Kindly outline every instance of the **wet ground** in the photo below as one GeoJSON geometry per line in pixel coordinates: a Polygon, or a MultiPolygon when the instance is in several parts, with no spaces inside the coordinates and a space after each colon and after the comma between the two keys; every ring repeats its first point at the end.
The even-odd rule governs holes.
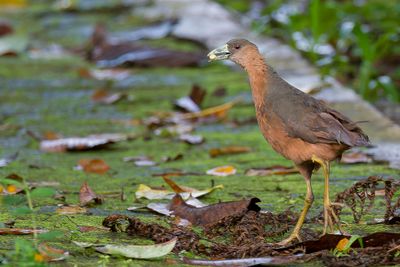
{"type": "MultiPolygon", "coordinates": [[[[248,168],[278,165],[291,166],[291,162],[287,161],[273,151],[262,137],[254,120],[254,112],[245,74],[221,64],[208,64],[205,59],[199,61],[197,66],[176,68],[164,67],[124,67],[128,72],[118,78],[95,77],[91,72],[100,68],[95,63],[86,60],[87,51],[91,49],[90,39],[97,22],[101,22],[113,36],[125,36],[127,32],[154,23],[157,19],[142,18],[135,10],[135,6],[121,7],[110,5],[89,7],[79,6],[65,10],[43,1],[0,14],[2,18],[11,25],[18,43],[27,43],[23,49],[15,50],[16,46],[6,43],[11,51],[0,59],[0,158],[7,158],[17,154],[16,159],[0,169],[1,178],[15,172],[30,182],[37,182],[41,188],[46,181],[65,197],[64,201],[52,197],[35,199],[34,206],[37,211],[37,226],[44,229],[59,230],[62,234],[51,240],[48,244],[71,252],[66,263],[84,266],[97,263],[118,264],[133,264],[125,259],[114,257],[106,258],[97,253],[84,251],[70,241],[111,243],[151,244],[150,239],[105,231],[80,232],[77,226],[90,226],[101,227],[103,219],[110,214],[128,214],[146,222],[166,224],[167,219],[150,212],[126,211],[132,204],[146,204],[151,201],[135,199],[135,193],[140,183],[156,187],[167,187],[164,181],[154,174],[179,170],[201,175],[186,175],[174,178],[175,182],[182,185],[203,189],[222,183],[224,187],[205,196],[200,200],[208,204],[245,198],[256,197],[261,200],[260,206],[264,211],[283,212],[290,206],[294,212],[301,209],[306,188],[299,174],[265,176],[261,177],[243,175],[248,168]],[[191,145],[167,134],[157,135],[142,122],[156,113],[173,111],[175,99],[188,95],[194,83],[208,91],[201,108],[217,106],[231,101],[239,96],[244,100],[230,109],[227,117],[220,121],[195,125],[195,133],[204,137],[205,142],[198,145],[191,145]],[[119,133],[134,136],[133,140],[118,142],[106,149],[73,152],[53,153],[41,151],[38,139],[59,136],[84,136],[103,133],[119,133]],[[105,196],[104,203],[91,208],[87,214],[62,215],[55,212],[58,203],[79,204],[79,189],[85,180],[97,194],[105,196]],[[73,169],[80,159],[101,158],[111,168],[104,174],[89,173],[73,169]],[[214,158],[209,157],[209,149],[235,145],[250,147],[251,153],[221,156],[214,158]],[[108,92],[124,94],[124,98],[112,104],[99,103],[93,95],[98,89],[104,89],[108,92]],[[223,177],[207,175],[206,170],[222,165],[232,165],[238,170],[235,175],[223,177]],[[153,166],[137,166],[132,162],[124,162],[124,157],[147,156],[160,164],[153,166]],[[163,162],[162,157],[174,157],[178,154],[184,155],[182,160],[163,162]],[[215,93],[216,88],[225,88],[224,93],[215,93]],[[122,189],[124,193],[124,198],[119,197],[122,189]]],[[[341,192],[358,180],[371,176],[398,177],[398,171],[389,168],[386,164],[369,163],[358,165],[333,164],[332,170],[331,195],[341,192]]],[[[27,205],[24,195],[15,195],[1,201],[0,223],[15,221],[14,227],[23,228],[32,227],[31,217],[13,214],[14,207],[27,205]]],[[[162,35],[155,40],[144,39],[136,42],[146,46],[166,47],[180,51],[195,52],[205,57],[205,48],[193,41],[162,35]]],[[[350,210],[343,210],[342,220],[346,222],[343,229],[352,234],[365,234],[383,230],[399,232],[397,226],[354,224],[350,210]]],[[[312,180],[316,199],[309,217],[317,216],[322,209],[323,182],[321,173],[317,173],[312,180]]],[[[0,240],[0,254],[6,255],[14,250],[15,236],[1,235],[0,240]]],[[[382,197],[365,217],[365,221],[371,221],[375,218],[383,218],[385,205],[382,197]]],[[[323,228],[319,223],[310,222],[305,226],[319,232],[323,228]]],[[[166,258],[150,261],[153,266],[165,265],[166,258]]],[[[148,267],[149,261],[134,260],[134,264],[148,267]]],[[[168,254],[167,259],[179,259],[176,254],[168,254]]],[[[277,241],[285,236],[278,236],[268,241],[277,241]]],[[[193,257],[192,252],[185,252],[183,256],[193,257]]]]}

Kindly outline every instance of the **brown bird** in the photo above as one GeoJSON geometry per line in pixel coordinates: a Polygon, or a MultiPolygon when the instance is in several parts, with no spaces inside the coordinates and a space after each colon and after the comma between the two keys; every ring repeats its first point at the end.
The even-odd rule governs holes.
{"type": "Polygon", "coordinates": [[[210,61],[229,59],[242,67],[248,74],[258,123],[262,133],[274,150],[293,162],[304,177],[307,187],[307,191],[303,210],[291,235],[279,244],[285,245],[296,239],[300,240],[299,233],[308,211],[314,199],[311,183],[312,172],[320,167],[323,169],[325,181],[324,198],[324,235],[327,231],[328,225],[333,232],[333,224],[337,223],[340,230],[340,223],[333,209],[329,196],[329,183],[330,161],[341,158],[343,151],[355,146],[364,146],[369,144],[369,138],[356,124],[336,110],[329,108],[325,103],[306,94],[289,84],[278,75],[265,61],[255,44],[243,39],[233,39],[223,46],[213,50],[207,55],[210,61]]]}

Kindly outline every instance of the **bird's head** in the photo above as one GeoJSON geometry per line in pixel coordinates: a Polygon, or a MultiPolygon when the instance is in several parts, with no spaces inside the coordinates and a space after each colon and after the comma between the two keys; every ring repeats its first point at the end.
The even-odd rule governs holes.
{"type": "Polygon", "coordinates": [[[207,56],[210,62],[215,61],[228,59],[242,66],[248,61],[250,55],[254,53],[258,54],[258,50],[256,45],[245,39],[232,39],[224,45],[209,52],[207,56]]]}

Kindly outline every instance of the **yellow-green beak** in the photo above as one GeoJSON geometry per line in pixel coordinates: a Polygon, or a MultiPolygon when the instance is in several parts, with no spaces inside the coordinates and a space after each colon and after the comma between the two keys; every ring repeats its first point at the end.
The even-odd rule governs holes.
{"type": "Polygon", "coordinates": [[[225,45],[215,49],[210,52],[209,52],[207,56],[209,60],[209,62],[214,61],[228,59],[230,55],[230,53],[228,49],[228,45],[226,43],[225,45]]]}

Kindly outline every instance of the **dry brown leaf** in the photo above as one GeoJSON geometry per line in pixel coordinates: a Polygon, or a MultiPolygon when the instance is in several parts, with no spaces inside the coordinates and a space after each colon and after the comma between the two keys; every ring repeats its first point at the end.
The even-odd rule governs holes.
{"type": "Polygon", "coordinates": [[[209,150],[209,153],[210,157],[215,157],[223,155],[238,154],[242,153],[246,153],[251,152],[251,148],[250,147],[240,146],[226,146],[228,147],[214,148],[209,150]]]}
{"type": "Polygon", "coordinates": [[[120,92],[112,93],[105,89],[99,89],[95,91],[94,91],[91,97],[92,101],[93,101],[96,103],[102,104],[106,104],[108,105],[113,104],[121,100],[126,97],[126,94],[120,92]]]}
{"type": "Polygon", "coordinates": [[[165,162],[169,162],[181,160],[183,159],[183,154],[180,153],[172,157],[170,156],[166,156],[162,157],[162,161],[165,162]]]}
{"type": "Polygon", "coordinates": [[[88,186],[87,182],[84,182],[81,187],[80,189],[79,196],[80,204],[84,206],[88,204],[93,201],[94,201],[95,204],[101,204],[103,201],[103,199],[95,194],[93,190],[88,186]]]}
{"type": "Polygon", "coordinates": [[[136,42],[130,42],[118,41],[115,43],[109,43],[106,30],[104,26],[98,24],[95,29],[92,36],[92,48],[89,52],[88,58],[96,62],[99,67],[104,68],[111,68],[123,66],[154,67],[173,67],[196,66],[204,59],[204,55],[198,53],[181,51],[155,47],[150,47],[145,45],[141,45],[136,42]]]}
{"type": "Polygon", "coordinates": [[[45,243],[42,243],[38,245],[38,250],[41,256],[42,255],[43,256],[43,260],[47,262],[53,262],[65,260],[69,255],[69,252],[59,249],[52,247],[45,243]]]}
{"type": "Polygon", "coordinates": [[[101,174],[105,174],[110,168],[103,159],[80,159],[78,163],[78,164],[85,172],[90,173],[101,174]]]}
{"type": "Polygon", "coordinates": [[[0,228],[0,235],[22,235],[37,234],[44,233],[48,232],[48,230],[38,229],[20,228],[0,228]]]}
{"type": "Polygon", "coordinates": [[[348,152],[350,153],[345,153],[343,154],[340,162],[342,163],[349,164],[368,163],[371,163],[373,160],[371,156],[363,152],[348,152]]]}
{"type": "Polygon", "coordinates": [[[71,205],[67,206],[62,206],[58,208],[57,208],[55,212],[58,214],[66,215],[73,214],[83,214],[87,212],[87,209],[83,207],[81,207],[77,205],[71,205]]]}
{"type": "Polygon", "coordinates": [[[200,110],[201,103],[202,103],[206,94],[206,90],[205,90],[196,84],[194,84],[189,95],[189,96],[182,97],[175,101],[175,108],[185,112],[199,112],[200,110]]]}
{"type": "Polygon", "coordinates": [[[278,175],[286,175],[290,174],[299,173],[299,172],[296,168],[292,167],[288,167],[279,165],[275,165],[270,167],[264,168],[252,168],[245,171],[245,175],[248,176],[259,176],[278,175]]]}
{"type": "Polygon", "coordinates": [[[225,118],[226,118],[228,111],[240,100],[235,100],[221,105],[205,109],[199,112],[195,112],[184,114],[180,116],[182,119],[189,120],[211,119],[216,120],[221,120],[225,118]]]}
{"type": "Polygon", "coordinates": [[[170,206],[170,210],[173,211],[173,214],[189,221],[195,225],[205,226],[213,224],[228,216],[233,216],[244,212],[249,210],[258,211],[260,210],[256,203],[261,201],[258,198],[246,199],[238,201],[224,202],[219,203],[199,208],[193,206],[188,204],[183,200],[181,196],[176,194],[172,200],[170,206]]]}

